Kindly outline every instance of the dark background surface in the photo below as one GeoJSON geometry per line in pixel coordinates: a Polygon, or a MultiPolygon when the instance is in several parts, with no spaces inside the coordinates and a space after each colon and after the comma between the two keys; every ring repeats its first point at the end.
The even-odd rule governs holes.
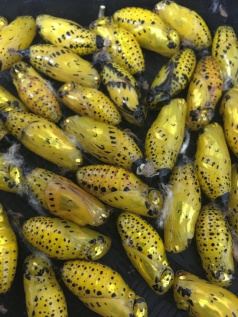
{"type": "MultiPolygon", "coordinates": [[[[154,0],[122,0],[118,1],[112,0],[105,1],[101,0],[76,1],[70,0],[60,0],[56,1],[48,0],[0,0],[0,14],[10,21],[20,15],[31,15],[36,16],[44,13],[73,20],[84,26],[97,18],[98,10],[101,4],[106,5],[106,14],[110,15],[116,10],[128,6],[137,6],[150,9],[158,2],[154,0]]],[[[173,299],[172,290],[162,296],[158,296],[149,288],[126,256],[118,235],[115,223],[118,211],[114,211],[107,223],[96,229],[112,237],[112,246],[109,252],[99,261],[119,272],[132,289],[138,294],[144,297],[147,302],[149,311],[149,317],[164,316],[170,317],[187,316],[187,313],[178,310],[173,299]]],[[[223,18],[218,9],[212,14],[211,7],[214,1],[206,0],[181,0],[176,2],[197,11],[204,18],[213,35],[218,25],[225,24],[233,26],[238,34],[238,0],[219,1],[228,12],[228,18],[223,18]]],[[[19,256],[17,272],[14,282],[10,291],[0,298],[0,302],[8,311],[5,316],[14,317],[21,317],[26,316],[25,302],[22,278],[22,269],[24,258],[32,252],[24,243],[16,227],[19,245],[19,256]]],[[[204,278],[204,274],[194,241],[187,250],[179,254],[167,254],[171,266],[176,270],[183,269],[204,278]]],[[[38,211],[29,203],[27,198],[4,192],[0,192],[0,201],[6,210],[20,213],[27,217],[38,215],[38,211]]],[[[69,317],[84,316],[92,317],[98,315],[89,310],[72,294],[66,288],[60,278],[61,261],[51,261],[66,297],[69,317]]],[[[151,52],[144,50],[146,65],[145,78],[150,84],[162,64],[166,62],[165,58],[151,52]]],[[[35,166],[49,169],[55,172],[60,172],[59,168],[31,153],[21,146],[20,154],[24,155],[24,171],[35,166]]],[[[140,129],[131,128],[140,138],[139,144],[143,150],[144,135],[150,124],[156,117],[155,113],[149,115],[144,127],[140,129]]],[[[15,95],[16,93],[9,75],[9,71],[0,72],[0,83],[15,95]]],[[[197,133],[191,135],[190,145],[187,154],[192,159],[194,155],[197,133]]],[[[236,278],[229,289],[238,296],[238,268],[236,264],[236,278]]],[[[60,83],[52,83],[56,89],[60,83]]],[[[214,120],[221,121],[218,114],[214,120]]],[[[65,109],[65,117],[70,113],[65,109]]],[[[122,128],[129,126],[126,124],[122,124],[122,128]]],[[[67,176],[74,180],[74,175],[67,176]]],[[[156,227],[155,221],[150,221],[156,227]]],[[[162,237],[163,232],[158,229],[162,237]]],[[[231,160],[235,160],[233,155],[231,160]]]]}

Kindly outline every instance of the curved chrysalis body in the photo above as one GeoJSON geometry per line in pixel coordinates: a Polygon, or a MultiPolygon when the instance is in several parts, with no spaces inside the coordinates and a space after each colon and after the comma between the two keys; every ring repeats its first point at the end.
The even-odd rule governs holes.
{"type": "Polygon", "coordinates": [[[177,52],[166,64],[162,66],[152,83],[150,89],[148,96],[149,108],[152,109],[158,109],[162,105],[168,101],[173,97],[186,88],[193,74],[196,64],[196,57],[194,52],[191,48],[187,48],[177,52]]]}
{"type": "Polygon", "coordinates": [[[42,15],[37,16],[36,21],[37,28],[39,33],[44,40],[53,44],[56,45],[69,48],[73,52],[82,55],[92,54],[103,46],[103,40],[100,36],[96,35],[91,31],[83,27],[77,23],[73,21],[45,14],[40,14],[42,15]]]}
{"type": "Polygon", "coordinates": [[[67,306],[64,294],[58,282],[54,272],[49,263],[45,260],[36,254],[32,254],[27,257],[24,262],[24,272],[23,279],[25,296],[27,312],[28,316],[53,316],[68,317],[67,306]]]}
{"type": "Polygon", "coordinates": [[[188,162],[180,162],[173,168],[169,183],[171,192],[165,200],[164,221],[164,245],[166,251],[177,253],[184,251],[189,245],[194,236],[196,223],[201,207],[201,192],[195,169],[192,163],[188,162]]]}
{"type": "Polygon", "coordinates": [[[151,50],[164,56],[168,57],[172,57],[179,50],[180,44],[180,39],[178,33],[174,30],[169,27],[160,17],[153,12],[149,10],[137,7],[127,7],[116,11],[113,15],[113,19],[119,26],[124,28],[133,34],[139,42],[140,46],[146,49],[151,50]]]}
{"type": "Polygon", "coordinates": [[[238,84],[238,75],[237,71],[238,63],[238,42],[236,34],[234,30],[231,26],[226,25],[222,25],[217,28],[213,39],[212,50],[212,55],[217,62],[221,70],[223,79],[223,90],[227,91],[238,84]]]}
{"type": "Polygon", "coordinates": [[[212,119],[214,115],[215,108],[222,94],[222,90],[223,82],[221,72],[219,66],[216,61],[212,56],[206,56],[201,58],[197,64],[196,68],[188,88],[187,99],[187,107],[188,105],[186,123],[191,131],[196,131],[200,129],[209,123],[212,119]]]}
{"type": "Polygon", "coordinates": [[[160,181],[164,183],[167,179],[174,165],[182,145],[184,137],[185,129],[185,122],[187,110],[186,100],[182,99],[173,99],[170,103],[162,108],[154,122],[153,122],[146,135],[145,144],[145,157],[152,165],[156,172],[159,172],[159,177],[160,181]]]}
{"type": "Polygon", "coordinates": [[[10,68],[13,64],[22,58],[18,55],[9,51],[14,49],[19,50],[26,49],[30,45],[36,34],[36,26],[35,19],[31,16],[19,16],[9,24],[0,28],[0,57],[1,55],[0,69],[1,71],[10,68]]]}
{"type": "Polygon", "coordinates": [[[72,82],[71,83],[67,83],[60,87],[58,91],[58,95],[63,103],[69,108],[78,114],[82,116],[87,116],[95,120],[115,125],[119,124],[121,121],[121,116],[115,104],[102,92],[97,89],[89,87],[84,87],[81,85],[77,85],[72,82]]]}
{"type": "Polygon", "coordinates": [[[13,164],[8,162],[5,156],[1,153],[0,154],[0,190],[1,190],[9,192],[21,194],[23,191],[25,185],[25,181],[21,167],[13,165],[13,164]]]}
{"type": "Polygon", "coordinates": [[[100,84],[100,77],[97,71],[90,62],[82,58],[78,55],[67,48],[65,48],[51,44],[37,44],[29,47],[28,49],[19,51],[20,54],[24,57],[26,57],[34,68],[53,79],[65,83],[73,81],[78,84],[88,87],[98,88],[100,84]]]}
{"type": "Polygon", "coordinates": [[[225,287],[229,286],[232,282],[234,278],[234,266],[232,244],[232,238],[227,223],[222,214],[222,212],[211,203],[203,207],[198,217],[196,225],[196,239],[197,249],[200,255],[202,261],[202,265],[206,273],[207,279],[212,283],[225,287]]]}
{"type": "Polygon", "coordinates": [[[122,240],[122,243],[127,255],[135,267],[155,293],[159,295],[166,293],[170,288],[172,286],[174,274],[172,269],[169,265],[162,240],[159,235],[153,227],[139,216],[128,212],[122,212],[117,219],[117,227],[122,240]]]}
{"type": "Polygon", "coordinates": [[[36,199],[40,202],[43,207],[49,210],[49,212],[58,217],[72,221],[81,226],[84,226],[88,224],[94,226],[98,226],[104,223],[109,216],[109,210],[101,202],[68,179],[42,168],[36,168],[26,176],[26,183],[29,189],[33,194],[36,199]]]}
{"type": "Polygon", "coordinates": [[[0,111],[9,111],[14,110],[25,111],[25,112],[29,111],[27,107],[17,98],[13,95],[6,89],[2,86],[0,84],[0,111]]]}
{"type": "Polygon", "coordinates": [[[229,211],[227,218],[228,222],[236,234],[238,235],[238,194],[237,196],[238,190],[238,164],[236,163],[235,162],[232,166],[231,177],[231,188],[230,195],[228,203],[229,211]]]}
{"type": "Polygon", "coordinates": [[[234,294],[227,290],[217,285],[212,284],[205,280],[185,271],[178,271],[175,276],[173,287],[173,291],[175,300],[178,308],[187,311],[190,316],[222,317],[226,316],[231,317],[237,316],[238,312],[238,298],[234,294]]]}
{"type": "Polygon", "coordinates": [[[181,39],[181,43],[185,46],[188,46],[196,50],[202,50],[207,48],[212,45],[212,38],[211,34],[207,25],[201,16],[196,12],[186,7],[180,5],[173,1],[165,0],[156,4],[154,8],[154,12],[166,23],[173,29],[177,31],[181,39]]]}
{"type": "Polygon", "coordinates": [[[0,294],[4,294],[10,289],[14,279],[16,271],[18,254],[18,248],[17,239],[15,234],[9,222],[7,214],[0,203],[0,294]]]}
{"type": "Polygon", "coordinates": [[[61,127],[68,133],[76,137],[80,145],[84,150],[103,162],[125,168],[129,170],[141,164],[143,160],[142,152],[132,138],[127,135],[127,134],[116,127],[105,123],[94,120],[88,117],[82,117],[75,115],[65,119],[61,127]]]}
{"type": "Polygon", "coordinates": [[[23,223],[22,232],[26,239],[31,244],[37,249],[49,256],[61,260],[80,259],[95,260],[99,259],[109,250],[111,243],[110,238],[86,227],[81,227],[70,221],[57,218],[45,217],[33,217],[23,223]]]}
{"type": "Polygon", "coordinates": [[[27,148],[38,155],[62,167],[72,170],[76,170],[81,165],[83,160],[81,151],[77,149],[74,143],[66,136],[62,130],[53,123],[41,117],[31,113],[16,111],[11,111],[4,114],[5,125],[8,131],[22,143],[27,148]]]}
{"type": "Polygon", "coordinates": [[[114,62],[108,62],[104,64],[101,72],[101,76],[102,82],[105,86],[111,98],[114,102],[118,108],[123,118],[130,123],[134,125],[141,126],[143,125],[147,115],[147,109],[143,99],[142,99],[139,87],[134,77],[127,71],[118,64],[114,62]]]}
{"type": "Polygon", "coordinates": [[[119,317],[148,317],[147,305],[144,299],[135,294],[126,283],[118,272],[114,271],[109,267],[96,262],[80,261],[68,261],[64,263],[62,274],[62,278],[67,287],[90,309],[102,316],[119,317]]]}
{"type": "Polygon", "coordinates": [[[131,172],[123,168],[107,165],[92,165],[90,166],[85,166],[79,169],[78,170],[76,175],[78,184],[87,191],[108,205],[113,207],[132,212],[149,217],[158,217],[163,206],[163,200],[162,196],[158,190],[150,187],[142,181],[131,172]]]}
{"type": "Polygon", "coordinates": [[[30,111],[48,120],[56,123],[61,119],[62,115],[61,109],[59,104],[53,91],[49,84],[41,75],[37,73],[33,67],[26,63],[21,61],[12,66],[10,73],[19,96],[23,103],[28,107],[30,111]]]}
{"type": "Polygon", "coordinates": [[[202,133],[198,136],[197,147],[195,157],[195,165],[197,172],[198,179],[202,190],[208,197],[212,201],[218,204],[221,208],[226,210],[231,186],[231,161],[229,153],[222,128],[217,122],[208,124],[204,129],[202,133]]]}
{"type": "Polygon", "coordinates": [[[111,58],[122,67],[131,74],[135,74],[143,72],[145,69],[145,63],[143,54],[140,46],[137,40],[134,35],[129,32],[124,28],[117,25],[113,23],[109,17],[104,17],[94,21],[90,25],[90,29],[96,34],[100,36],[104,39],[105,47],[104,49],[106,50],[111,58]]]}
{"type": "Polygon", "coordinates": [[[227,143],[229,147],[235,155],[237,158],[238,156],[238,88],[235,87],[226,92],[226,93],[223,97],[221,103],[221,105],[219,111],[223,118],[224,133],[226,140],[227,143]]]}

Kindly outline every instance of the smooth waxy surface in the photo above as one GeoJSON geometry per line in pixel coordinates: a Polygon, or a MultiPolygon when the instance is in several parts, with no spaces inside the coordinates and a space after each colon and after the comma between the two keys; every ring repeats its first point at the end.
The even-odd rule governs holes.
{"type": "Polygon", "coordinates": [[[141,46],[146,49],[151,50],[162,55],[167,57],[171,57],[179,50],[180,44],[180,39],[178,33],[174,30],[169,27],[160,17],[153,12],[149,10],[137,7],[127,7],[121,9],[117,11],[113,14],[113,19],[115,23],[131,32],[136,38],[141,46]]]}
{"type": "Polygon", "coordinates": [[[68,179],[64,177],[44,169],[36,168],[26,176],[26,182],[30,190],[38,201],[55,216],[73,221],[79,225],[84,226],[88,224],[94,226],[98,226],[102,224],[106,221],[110,214],[108,208],[104,206],[101,202],[78,186],[68,179]]]}
{"type": "Polygon", "coordinates": [[[173,169],[169,181],[169,185],[171,185],[171,191],[165,199],[164,222],[164,243],[166,251],[178,253],[183,251],[188,247],[195,232],[195,226],[201,207],[201,192],[195,169],[192,163],[177,164],[173,169]]]}
{"type": "Polygon", "coordinates": [[[77,149],[73,142],[69,140],[69,139],[60,128],[53,123],[41,117],[31,113],[11,111],[6,114],[6,120],[5,125],[8,131],[13,135],[27,148],[33,152],[46,159],[62,167],[72,170],[76,170],[81,165],[83,160],[81,151],[77,149]]]}
{"type": "Polygon", "coordinates": [[[231,188],[230,195],[228,203],[229,211],[227,219],[230,225],[236,234],[238,234],[238,194],[237,196],[238,190],[238,164],[236,163],[235,162],[232,166],[231,179],[231,188]]]}
{"type": "Polygon", "coordinates": [[[4,70],[10,68],[13,64],[21,59],[21,56],[8,50],[17,50],[26,49],[30,45],[36,34],[36,26],[35,19],[31,16],[25,16],[19,16],[9,24],[5,26],[1,26],[0,31],[0,70],[4,70]]]}
{"type": "Polygon", "coordinates": [[[111,99],[107,97],[104,93],[97,89],[89,87],[84,87],[81,85],[77,85],[72,82],[62,85],[58,91],[58,95],[63,103],[69,108],[78,114],[82,116],[87,116],[95,120],[115,125],[119,124],[121,121],[121,116],[116,106],[111,99]]]}
{"type": "Polygon", "coordinates": [[[206,272],[207,277],[209,281],[215,284],[219,285],[223,287],[229,286],[232,282],[234,278],[234,265],[232,247],[232,238],[226,221],[223,217],[221,211],[212,204],[208,204],[203,207],[199,215],[196,225],[196,238],[197,248],[201,258],[203,267],[206,272]]]}
{"type": "Polygon", "coordinates": [[[28,107],[30,111],[48,120],[57,123],[61,118],[62,114],[61,110],[60,105],[50,84],[38,73],[37,73],[33,67],[26,63],[21,61],[22,62],[15,63],[11,69],[10,73],[14,84],[17,90],[19,96],[23,103],[28,107]]]}
{"type": "Polygon", "coordinates": [[[137,213],[144,216],[153,217],[158,217],[161,211],[163,204],[163,200],[162,196],[158,190],[150,187],[144,183],[135,175],[131,172],[123,168],[120,168],[108,165],[94,165],[90,166],[86,166],[77,170],[77,181],[80,186],[90,193],[109,205],[120,209],[137,213]]]}
{"type": "Polygon", "coordinates": [[[143,156],[141,151],[133,139],[128,135],[113,125],[109,125],[92,119],[88,117],[80,117],[76,115],[66,118],[62,124],[62,129],[71,135],[75,136],[80,145],[84,150],[103,162],[125,168],[130,170],[133,164],[142,160],[143,156]]]}
{"type": "Polygon", "coordinates": [[[131,74],[118,64],[114,62],[108,62],[103,66],[101,74],[102,82],[105,86],[111,98],[117,106],[123,118],[130,123],[137,126],[142,126],[144,123],[146,118],[147,112],[146,106],[143,99],[142,99],[139,87],[135,79],[131,74]]]}
{"type": "Polygon", "coordinates": [[[174,273],[172,269],[169,265],[165,251],[163,242],[159,235],[153,227],[139,216],[128,212],[127,213],[123,212],[119,216],[117,220],[117,227],[122,240],[123,246],[130,260],[151,288],[159,295],[166,293],[172,285],[174,273]]]}
{"type": "Polygon", "coordinates": [[[62,274],[63,280],[69,289],[89,308],[102,316],[116,317],[120,315],[122,317],[128,317],[132,316],[139,317],[147,317],[147,306],[145,300],[134,293],[125,282],[118,272],[114,271],[109,267],[96,262],[76,261],[68,261],[64,263],[62,274]]]}
{"type": "Polygon", "coordinates": [[[82,259],[95,260],[100,259],[109,249],[112,241],[104,235],[85,227],[81,227],[74,223],[68,220],[63,220],[58,218],[44,217],[33,217],[23,223],[22,230],[23,234],[28,241],[30,243],[39,250],[51,257],[62,260],[76,259],[78,258],[82,259]]]}
{"type": "Polygon", "coordinates": [[[53,16],[51,15],[43,14],[36,17],[36,24],[40,34],[46,41],[56,45],[69,48],[71,51],[80,55],[84,55],[91,54],[103,46],[103,40],[101,39],[88,29],[85,28],[73,21],[53,16]]]}
{"type": "Polygon", "coordinates": [[[196,12],[186,7],[180,5],[173,1],[164,0],[156,4],[154,8],[154,12],[166,23],[173,29],[177,31],[181,39],[181,41],[185,46],[189,46],[197,50],[202,50],[211,46],[212,44],[212,39],[210,31],[206,23],[200,15],[196,12]]]}
{"type": "Polygon", "coordinates": [[[215,201],[220,204],[221,208],[226,208],[229,196],[231,185],[231,161],[227,146],[222,128],[218,123],[210,123],[205,127],[203,131],[200,135],[197,142],[197,148],[195,156],[195,165],[197,172],[198,178],[201,188],[206,195],[213,201],[215,201]]]}
{"type": "Polygon", "coordinates": [[[227,143],[229,147],[235,155],[237,158],[238,156],[238,88],[235,88],[235,87],[226,92],[222,99],[221,104],[219,111],[223,118],[224,133],[226,140],[227,143]]]}
{"type": "Polygon", "coordinates": [[[23,51],[21,53],[28,58],[33,67],[53,79],[63,82],[69,82],[73,81],[78,84],[81,84],[88,87],[98,88],[100,84],[100,77],[98,73],[95,68],[93,68],[92,64],[67,48],[63,48],[52,44],[38,44],[30,46],[29,50],[23,51]]]}
{"type": "Polygon", "coordinates": [[[223,81],[220,69],[218,64],[215,59],[211,56],[205,56],[198,62],[194,73],[188,88],[187,99],[187,107],[188,105],[186,122],[188,126],[191,131],[196,131],[207,125],[212,120],[215,113],[215,108],[222,94],[223,81]]]}
{"type": "Polygon", "coordinates": [[[151,85],[149,94],[148,95],[149,108],[155,110],[160,108],[164,104],[168,102],[171,98],[175,96],[180,92],[187,87],[194,71],[196,64],[196,57],[194,52],[191,48],[187,48],[177,52],[167,63],[163,65],[154,79],[151,85]]]}
{"type": "Polygon", "coordinates": [[[7,90],[2,86],[0,84],[0,110],[8,111],[12,110],[27,111],[28,111],[28,109],[18,98],[13,95],[7,90]]]}
{"type": "Polygon", "coordinates": [[[16,273],[18,254],[18,245],[16,236],[9,222],[7,214],[0,203],[0,294],[4,294],[10,289],[14,279],[16,273]]]}
{"type": "Polygon", "coordinates": [[[238,45],[236,33],[232,27],[227,25],[222,25],[217,28],[213,39],[212,50],[212,55],[217,62],[221,70],[223,79],[223,90],[227,91],[238,84],[238,75],[237,71],[238,59],[238,45]]]}
{"type": "Polygon", "coordinates": [[[164,106],[159,113],[157,117],[147,132],[145,142],[145,156],[152,165],[155,170],[160,172],[162,180],[163,173],[166,178],[168,173],[172,170],[182,145],[185,131],[185,123],[187,108],[186,101],[183,99],[173,99],[169,104],[164,106]]]}
{"type": "Polygon", "coordinates": [[[24,266],[24,273],[23,278],[25,295],[27,311],[28,316],[46,316],[57,317],[59,316],[64,317],[68,317],[66,300],[62,290],[58,282],[54,272],[50,265],[48,261],[35,254],[29,256],[25,259],[24,266]]]}
{"type": "Polygon", "coordinates": [[[129,32],[124,28],[117,25],[112,22],[110,18],[104,17],[94,21],[90,25],[90,29],[96,34],[100,35],[104,40],[104,48],[111,58],[122,67],[130,73],[134,74],[142,72],[145,70],[145,63],[143,54],[140,46],[137,40],[134,35],[129,32]]]}
{"type": "Polygon", "coordinates": [[[217,285],[212,284],[194,275],[184,271],[178,271],[175,276],[173,287],[174,297],[178,308],[184,310],[188,312],[189,316],[200,316],[215,317],[213,316],[222,317],[226,316],[231,317],[237,316],[238,312],[238,299],[234,294],[227,290],[217,285]]]}

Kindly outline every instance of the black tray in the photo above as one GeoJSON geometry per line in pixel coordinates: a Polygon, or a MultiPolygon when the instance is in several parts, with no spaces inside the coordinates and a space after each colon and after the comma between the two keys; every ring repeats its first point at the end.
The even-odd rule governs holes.
{"type": "MultiPolygon", "coordinates": [[[[35,17],[40,14],[48,14],[73,20],[84,26],[88,26],[90,22],[97,18],[99,6],[103,4],[106,6],[106,15],[110,15],[116,10],[128,6],[137,6],[149,9],[152,9],[158,1],[152,0],[122,0],[118,1],[114,0],[80,0],[76,1],[72,0],[0,0],[0,9],[1,15],[6,17],[10,21],[20,15],[31,15],[35,17]]],[[[172,290],[162,296],[156,295],[147,285],[139,274],[133,267],[126,255],[120,241],[116,228],[115,222],[117,215],[117,211],[114,212],[106,224],[98,228],[98,230],[107,234],[112,238],[112,246],[108,253],[99,262],[106,264],[120,273],[128,284],[135,292],[145,298],[147,302],[149,311],[149,317],[163,316],[170,317],[187,316],[187,313],[178,310],[174,301],[172,290]]],[[[196,11],[204,18],[213,35],[218,25],[227,24],[233,26],[238,35],[238,8],[236,0],[213,1],[209,0],[178,0],[177,3],[188,7],[196,11]],[[211,14],[211,8],[213,4],[219,2],[227,11],[228,17],[222,16],[219,10],[211,14]]],[[[14,317],[20,317],[27,316],[26,311],[23,284],[23,262],[25,257],[32,252],[26,247],[18,233],[17,232],[19,245],[19,256],[16,276],[10,291],[0,298],[0,303],[8,310],[5,316],[14,317]]],[[[170,263],[174,270],[184,269],[205,279],[204,271],[201,266],[201,261],[198,255],[194,240],[187,250],[179,254],[167,254],[170,263]]],[[[66,288],[60,278],[60,269],[63,263],[59,261],[52,261],[61,285],[65,294],[68,306],[68,313],[69,317],[83,316],[92,317],[98,315],[91,311],[66,288]]],[[[27,217],[38,215],[37,211],[31,206],[25,198],[21,198],[14,194],[4,192],[0,192],[0,201],[3,205],[5,209],[21,213],[27,217]]],[[[157,73],[160,67],[167,59],[151,52],[144,50],[146,65],[145,79],[150,83],[157,73]]],[[[60,170],[54,165],[44,160],[27,150],[21,147],[20,152],[24,157],[24,168],[35,166],[49,169],[57,173],[60,170]]],[[[16,95],[16,91],[12,83],[9,75],[9,71],[4,71],[0,73],[0,84],[16,95]]],[[[150,114],[143,128],[137,129],[129,127],[140,137],[142,146],[144,139],[145,133],[156,114],[150,114]]],[[[236,262],[236,278],[230,288],[231,291],[238,295],[238,271],[236,262]]],[[[197,133],[193,134],[194,141],[189,149],[188,155],[193,158],[195,149],[197,133]]],[[[58,83],[53,83],[54,88],[58,88],[58,83]]],[[[232,155],[232,161],[236,160],[232,155]]],[[[123,128],[129,125],[122,125],[123,128]]],[[[159,231],[162,237],[163,232],[159,231]]],[[[64,115],[68,115],[67,110],[64,115]]],[[[217,120],[221,120],[218,116],[217,120]]]]}

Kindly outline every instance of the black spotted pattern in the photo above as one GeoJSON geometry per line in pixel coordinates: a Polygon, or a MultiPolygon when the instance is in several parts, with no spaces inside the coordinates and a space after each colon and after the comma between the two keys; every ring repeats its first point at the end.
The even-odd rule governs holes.
{"type": "Polygon", "coordinates": [[[41,258],[35,254],[29,256],[25,259],[24,266],[24,288],[26,300],[26,304],[28,316],[36,316],[67,317],[68,315],[67,310],[67,306],[64,294],[57,280],[54,272],[49,263],[41,258]]]}
{"type": "Polygon", "coordinates": [[[144,157],[140,149],[134,140],[126,133],[114,126],[94,120],[88,117],[80,117],[76,115],[67,118],[62,125],[63,130],[75,137],[83,149],[101,161],[106,163],[122,167],[130,170],[135,162],[144,157]]]}
{"type": "Polygon", "coordinates": [[[166,169],[169,171],[171,171],[174,165],[182,145],[185,131],[185,123],[187,107],[186,103],[184,99],[173,99],[170,103],[162,108],[154,122],[153,122],[146,135],[145,144],[145,156],[148,160],[153,166],[156,171],[160,171],[166,169]]]}
{"type": "Polygon", "coordinates": [[[196,240],[197,248],[201,258],[203,267],[206,272],[207,277],[210,282],[214,283],[223,287],[229,286],[234,278],[234,266],[232,246],[232,241],[231,234],[228,227],[227,222],[223,217],[221,211],[212,204],[208,204],[203,207],[199,215],[196,225],[196,240]]]}
{"type": "Polygon", "coordinates": [[[99,39],[97,35],[90,30],[83,27],[76,22],[53,16],[43,14],[36,17],[36,24],[40,34],[46,42],[49,42],[56,45],[69,48],[71,51],[80,55],[84,55],[93,54],[97,49],[102,47],[103,41],[99,39]]]}
{"type": "Polygon", "coordinates": [[[115,104],[102,92],[94,88],[86,87],[72,83],[67,83],[60,87],[58,94],[62,101],[65,105],[76,113],[82,116],[88,116],[96,120],[106,123],[116,125],[121,122],[121,116],[115,104]]]}
{"type": "Polygon", "coordinates": [[[52,122],[32,113],[15,111],[8,112],[5,125],[9,133],[10,133],[15,137],[25,146],[31,151],[48,160],[62,167],[74,170],[78,168],[82,163],[83,160],[81,151],[77,149],[75,144],[70,140],[58,126],[52,122]]]}
{"type": "Polygon", "coordinates": [[[215,59],[211,56],[204,56],[198,63],[188,88],[187,101],[187,107],[188,105],[186,123],[191,131],[196,131],[202,128],[209,123],[210,123],[213,118],[215,112],[215,108],[222,94],[223,81],[221,72],[218,64],[215,59]]]}
{"type": "Polygon", "coordinates": [[[124,28],[133,34],[136,38],[141,46],[146,49],[151,50],[160,54],[167,57],[172,57],[178,50],[180,46],[180,39],[178,34],[175,30],[171,30],[164,22],[160,17],[150,10],[137,7],[128,7],[120,9],[113,14],[113,20],[120,26],[124,28]]]}
{"type": "MultiPolygon", "coordinates": [[[[121,315],[131,317],[129,316],[134,316],[134,304],[139,298],[129,287],[125,282],[118,272],[114,271],[109,267],[96,262],[76,261],[69,261],[64,263],[62,274],[63,280],[68,287],[87,307],[103,316],[107,316],[116,317],[121,315]]],[[[146,312],[147,308],[146,302],[142,299],[143,303],[141,305],[146,312]]]]}
{"type": "Polygon", "coordinates": [[[17,266],[18,252],[18,245],[16,236],[9,222],[7,214],[0,203],[0,294],[4,294],[10,289],[14,279],[16,271],[17,266]]]}
{"type": "Polygon", "coordinates": [[[155,13],[159,15],[171,28],[177,31],[181,39],[182,45],[190,47],[196,50],[201,50],[209,48],[212,44],[212,38],[211,33],[206,23],[200,15],[196,12],[188,8],[178,4],[174,1],[164,0],[157,3],[154,8],[155,13]]]}
{"type": "Polygon", "coordinates": [[[227,25],[222,25],[217,28],[214,37],[212,47],[212,55],[218,63],[222,73],[223,81],[223,90],[227,91],[228,90],[237,85],[238,81],[238,74],[237,70],[238,60],[238,45],[236,33],[232,27],[227,25]]]}
{"type": "Polygon", "coordinates": [[[189,48],[185,48],[177,52],[166,64],[162,66],[158,73],[152,82],[148,98],[149,104],[150,109],[156,109],[160,107],[162,102],[168,101],[166,100],[175,96],[180,92],[187,87],[189,83],[195,69],[196,63],[196,56],[193,50],[189,48]]]}
{"type": "Polygon", "coordinates": [[[163,205],[163,200],[162,196],[158,190],[150,187],[139,179],[138,177],[131,172],[123,168],[120,168],[108,165],[88,165],[77,170],[77,183],[88,192],[101,200],[105,203],[113,207],[151,217],[158,217],[163,205]]]}
{"type": "Polygon", "coordinates": [[[93,230],[89,229],[85,227],[81,227],[71,221],[48,217],[32,217],[23,224],[22,229],[23,234],[29,243],[39,250],[51,257],[63,260],[75,259],[79,258],[82,259],[95,260],[100,258],[109,250],[111,243],[110,238],[93,230]]]}
{"type": "Polygon", "coordinates": [[[206,310],[205,314],[208,316],[214,316],[214,305],[216,308],[216,314],[219,316],[234,317],[238,316],[238,300],[236,296],[228,290],[217,285],[211,283],[192,274],[185,271],[176,271],[173,287],[174,298],[176,302],[178,308],[184,310],[188,312],[189,316],[198,316],[204,313],[204,307],[206,310]]]}
{"type": "Polygon", "coordinates": [[[128,212],[122,212],[117,219],[117,227],[122,240],[123,246],[128,256],[135,267],[143,277],[151,288],[159,295],[166,293],[172,285],[174,273],[168,262],[164,248],[163,242],[159,235],[152,226],[139,216],[128,212]]]}
{"type": "Polygon", "coordinates": [[[197,172],[198,179],[202,190],[212,201],[217,201],[222,209],[227,210],[227,206],[229,197],[229,193],[231,188],[231,161],[227,146],[222,128],[219,124],[215,122],[207,125],[200,134],[197,143],[197,147],[195,157],[195,165],[197,172]]]}
{"type": "Polygon", "coordinates": [[[11,69],[10,73],[19,96],[22,101],[28,108],[32,112],[48,120],[57,123],[61,118],[62,114],[60,106],[55,96],[55,93],[49,83],[28,64],[21,61],[22,62],[15,63],[11,69]]]}
{"type": "Polygon", "coordinates": [[[98,88],[100,84],[100,77],[97,71],[90,62],[80,57],[78,54],[74,53],[69,49],[50,44],[37,44],[31,46],[29,50],[30,57],[30,62],[34,68],[53,79],[63,82],[73,82],[84,85],[89,87],[98,88]]]}

